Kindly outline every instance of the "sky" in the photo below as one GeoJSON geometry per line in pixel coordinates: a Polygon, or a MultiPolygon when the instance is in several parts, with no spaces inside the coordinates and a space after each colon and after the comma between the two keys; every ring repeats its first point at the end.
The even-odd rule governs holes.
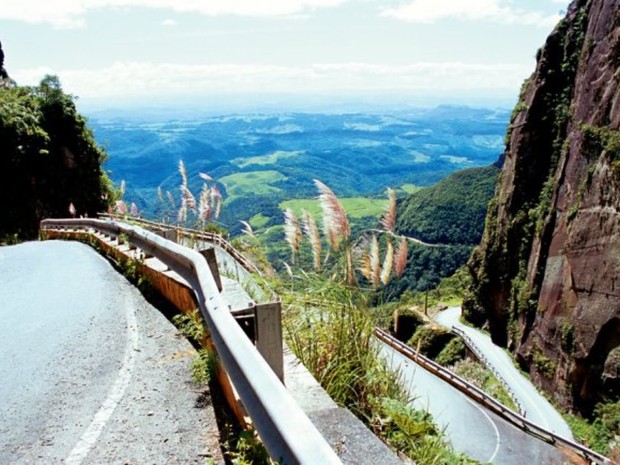
{"type": "Polygon", "coordinates": [[[412,105],[447,103],[514,103],[522,81],[534,70],[536,52],[568,7],[569,0],[0,0],[0,37],[5,55],[5,68],[20,85],[36,84],[46,73],[58,75],[65,91],[77,96],[84,105],[128,107],[161,103],[194,104],[284,101],[314,103],[347,100],[365,102],[406,102],[412,105]]]}

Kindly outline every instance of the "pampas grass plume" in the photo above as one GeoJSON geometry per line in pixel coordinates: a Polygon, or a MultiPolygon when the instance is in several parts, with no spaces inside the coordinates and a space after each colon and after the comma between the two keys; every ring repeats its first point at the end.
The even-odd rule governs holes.
{"type": "Polygon", "coordinates": [[[350,237],[350,227],[347,215],[339,200],[330,188],[320,181],[316,179],[314,181],[315,185],[319,191],[319,202],[321,206],[323,214],[323,226],[324,232],[331,246],[332,250],[338,250],[341,241],[346,240],[350,237]]]}
{"type": "Polygon", "coordinates": [[[390,279],[392,271],[394,260],[394,250],[391,241],[387,241],[387,248],[386,253],[381,271],[380,279],[383,285],[387,285],[390,279]]]}
{"type": "Polygon", "coordinates": [[[396,195],[394,190],[390,188],[387,189],[388,202],[384,211],[381,221],[381,223],[387,231],[393,231],[396,223],[397,206],[397,202],[396,195]]]}
{"type": "Polygon", "coordinates": [[[293,264],[294,264],[295,255],[299,253],[299,249],[302,237],[302,233],[300,229],[299,222],[295,214],[292,209],[288,208],[284,212],[284,217],[285,221],[284,228],[285,238],[287,242],[291,248],[292,252],[293,264]]]}
{"type": "Polygon", "coordinates": [[[406,237],[401,237],[395,256],[395,261],[394,270],[396,277],[401,277],[405,270],[407,265],[408,251],[408,245],[406,237]]]}
{"type": "Polygon", "coordinates": [[[244,227],[241,232],[252,238],[256,238],[256,237],[253,230],[251,225],[246,221],[241,220],[240,222],[243,224],[244,227]]]}
{"type": "Polygon", "coordinates": [[[369,252],[370,270],[370,280],[374,288],[378,287],[380,279],[380,263],[379,246],[377,237],[373,235],[370,244],[369,252]]]}
{"type": "Polygon", "coordinates": [[[319,271],[321,270],[321,261],[322,247],[321,240],[316,222],[313,217],[305,208],[302,212],[303,230],[309,239],[312,249],[314,270],[319,271]]]}

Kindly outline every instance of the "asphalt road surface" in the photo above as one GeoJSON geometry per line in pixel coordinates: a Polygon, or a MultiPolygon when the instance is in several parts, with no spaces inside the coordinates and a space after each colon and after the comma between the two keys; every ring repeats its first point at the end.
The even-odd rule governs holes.
{"type": "Polygon", "coordinates": [[[565,438],[573,439],[572,433],[568,425],[554,407],[542,396],[528,379],[523,376],[515,366],[511,358],[504,350],[493,343],[488,335],[476,329],[463,324],[459,320],[461,313],[460,307],[452,307],[438,314],[434,319],[439,323],[449,328],[456,327],[460,329],[468,335],[510,388],[525,410],[526,417],[534,423],[565,438]]]}
{"type": "Polygon", "coordinates": [[[490,463],[506,465],[540,464],[551,465],[571,463],[558,449],[531,436],[476,403],[459,391],[385,344],[381,343],[381,354],[392,369],[401,373],[401,381],[413,398],[412,405],[417,408],[430,411],[439,427],[443,428],[448,439],[456,451],[461,452],[483,463],[490,463]]]}
{"type": "Polygon", "coordinates": [[[140,293],[112,268],[108,262],[87,246],[74,242],[47,241],[0,248],[0,454],[0,464],[203,464],[209,456],[217,463],[221,462],[219,436],[208,390],[193,383],[189,367],[195,352],[189,344],[161,314],[143,299],[140,293]]]}

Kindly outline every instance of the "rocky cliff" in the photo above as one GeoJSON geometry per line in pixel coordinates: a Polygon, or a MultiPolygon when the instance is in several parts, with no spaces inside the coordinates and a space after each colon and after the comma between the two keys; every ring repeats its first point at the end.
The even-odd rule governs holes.
{"type": "Polygon", "coordinates": [[[510,348],[523,368],[529,371],[533,379],[566,407],[588,412],[598,400],[620,396],[620,237],[620,0],[575,0],[538,54],[536,70],[524,86],[510,125],[502,172],[488,212],[483,240],[470,259],[469,265],[474,281],[473,293],[464,303],[465,317],[475,324],[487,326],[495,341],[510,348]]]}

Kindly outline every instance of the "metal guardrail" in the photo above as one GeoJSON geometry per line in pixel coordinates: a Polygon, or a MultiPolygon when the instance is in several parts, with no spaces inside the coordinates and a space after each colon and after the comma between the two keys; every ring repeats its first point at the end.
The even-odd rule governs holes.
{"type": "Polygon", "coordinates": [[[124,217],[119,215],[104,213],[100,213],[99,217],[119,221],[127,222],[161,229],[173,229],[185,237],[192,239],[201,239],[219,246],[229,254],[245,269],[249,272],[262,276],[261,271],[233,246],[219,234],[206,231],[200,231],[175,225],[156,222],[135,217],[124,217]]]}
{"type": "Polygon", "coordinates": [[[467,347],[472,351],[478,360],[482,362],[488,370],[490,370],[506,391],[517,407],[520,414],[525,417],[526,415],[526,411],[513,391],[506,381],[496,369],[494,365],[490,363],[483,353],[479,349],[478,347],[466,333],[459,328],[453,327],[452,332],[462,338],[467,347]]]}
{"type": "Polygon", "coordinates": [[[444,367],[431,360],[392,336],[386,331],[376,328],[375,335],[378,339],[421,366],[433,374],[451,385],[466,395],[484,406],[515,426],[527,433],[557,447],[562,446],[580,455],[591,463],[605,465],[610,465],[614,463],[608,458],[582,445],[551,432],[530,421],[521,415],[509,409],[492,397],[444,367]]]}
{"type": "Polygon", "coordinates": [[[298,405],[250,341],[229,311],[218,290],[216,283],[204,257],[197,252],[174,243],[141,228],[110,220],[84,219],[49,219],[41,221],[41,229],[75,229],[101,233],[116,237],[122,236],[126,241],[161,261],[184,278],[194,291],[202,313],[223,366],[229,376],[272,459],[285,464],[341,464],[340,459],[298,405]]]}

